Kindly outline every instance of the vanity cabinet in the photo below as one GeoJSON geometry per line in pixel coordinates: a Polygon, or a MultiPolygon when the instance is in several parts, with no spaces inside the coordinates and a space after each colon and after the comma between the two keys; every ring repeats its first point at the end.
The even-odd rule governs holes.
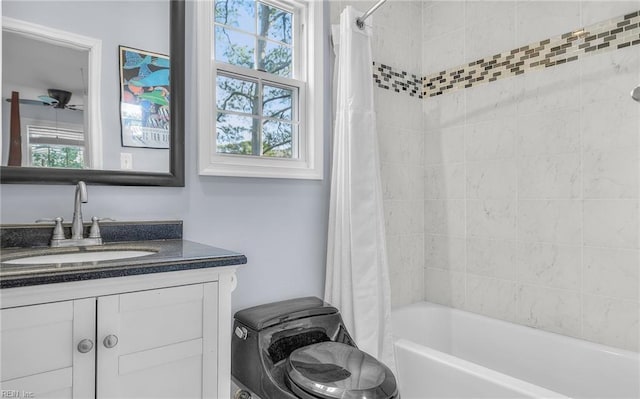
{"type": "MultiPolygon", "coordinates": [[[[44,291],[41,296],[55,298],[60,296],[62,285],[77,285],[77,296],[96,291],[101,294],[89,297],[3,308],[1,312],[1,365],[0,376],[2,392],[16,392],[14,397],[53,398],[229,398],[230,296],[234,280],[233,272],[214,274],[215,280],[195,282],[207,276],[204,271],[162,273],[179,277],[174,286],[167,286],[168,276],[148,276],[148,281],[142,283],[143,276],[38,286],[44,291]]],[[[32,296],[25,294],[8,301],[17,303],[32,296]]],[[[34,287],[3,290],[3,299],[8,291],[34,287]]]]}
{"type": "Polygon", "coordinates": [[[1,388],[9,397],[58,398],[88,398],[94,395],[95,353],[93,348],[84,354],[75,347],[83,340],[89,339],[94,340],[95,332],[96,314],[95,299],[92,298],[4,309],[0,311],[1,321],[1,388]]]}
{"type": "Polygon", "coordinates": [[[216,355],[217,325],[217,283],[207,283],[194,285],[100,297],[97,301],[97,398],[197,398],[203,397],[203,390],[210,393],[204,397],[215,397],[216,355]]]}

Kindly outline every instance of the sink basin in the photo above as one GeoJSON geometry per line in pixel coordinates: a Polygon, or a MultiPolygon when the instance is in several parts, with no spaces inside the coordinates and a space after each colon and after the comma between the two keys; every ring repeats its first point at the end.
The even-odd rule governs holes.
{"type": "Polygon", "coordinates": [[[51,264],[74,263],[90,262],[134,258],[155,254],[155,251],[137,250],[105,250],[103,251],[80,252],[34,256],[30,256],[4,261],[5,264],[51,264]]]}

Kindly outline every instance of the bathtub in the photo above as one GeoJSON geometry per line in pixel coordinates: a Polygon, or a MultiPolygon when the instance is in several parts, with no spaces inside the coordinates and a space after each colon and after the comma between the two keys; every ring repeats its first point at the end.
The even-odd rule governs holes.
{"type": "Polygon", "coordinates": [[[638,353],[609,347],[498,320],[426,302],[422,302],[394,310],[392,316],[397,373],[402,399],[461,398],[640,398],[640,359],[638,353]]]}

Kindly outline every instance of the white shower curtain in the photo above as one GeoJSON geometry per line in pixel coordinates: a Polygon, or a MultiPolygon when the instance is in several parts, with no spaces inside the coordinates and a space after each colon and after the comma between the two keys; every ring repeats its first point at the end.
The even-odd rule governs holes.
{"type": "Polygon", "coordinates": [[[325,300],[340,309],[345,323],[359,348],[374,356],[394,370],[395,366],[390,323],[390,292],[385,237],[378,149],[373,98],[371,40],[371,28],[359,29],[354,22],[362,14],[348,5],[341,15],[339,37],[333,37],[337,50],[335,126],[334,132],[325,293],[325,300]]]}

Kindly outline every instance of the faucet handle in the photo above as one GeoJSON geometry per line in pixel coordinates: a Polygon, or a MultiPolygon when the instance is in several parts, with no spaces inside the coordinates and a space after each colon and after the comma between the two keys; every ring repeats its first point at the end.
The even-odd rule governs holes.
{"type": "Polygon", "coordinates": [[[51,222],[55,223],[55,225],[53,233],[52,240],[61,240],[66,238],[64,234],[64,231],[62,226],[63,218],[61,217],[56,217],[54,218],[45,218],[36,220],[36,223],[44,223],[51,222]]]}
{"type": "Polygon", "coordinates": [[[91,218],[92,222],[91,228],[90,229],[89,238],[101,238],[101,235],[99,226],[99,222],[102,221],[115,221],[115,219],[109,218],[101,218],[95,216],[91,218]]]}

